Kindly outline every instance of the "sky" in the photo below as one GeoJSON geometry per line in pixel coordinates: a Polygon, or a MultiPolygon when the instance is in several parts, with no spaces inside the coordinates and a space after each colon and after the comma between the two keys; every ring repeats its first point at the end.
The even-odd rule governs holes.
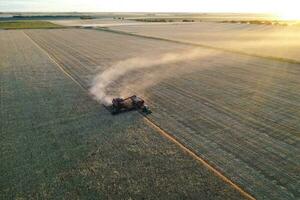
{"type": "Polygon", "coordinates": [[[296,13],[296,5],[297,0],[0,0],[0,12],[71,12],[75,11],[80,12],[231,12],[262,13],[266,12],[269,13],[288,12],[293,8],[296,13]]]}

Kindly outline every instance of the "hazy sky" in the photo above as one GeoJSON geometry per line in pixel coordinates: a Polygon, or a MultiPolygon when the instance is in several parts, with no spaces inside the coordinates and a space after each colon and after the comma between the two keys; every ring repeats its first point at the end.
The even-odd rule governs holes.
{"type": "Polygon", "coordinates": [[[105,12],[114,11],[133,12],[137,11],[154,12],[281,12],[298,7],[296,4],[297,0],[146,0],[75,0],[0,0],[0,11],[4,12],[7,11],[37,11],[35,12],[50,11],[64,12],[71,11],[87,11],[85,12],[94,11],[105,12]]]}

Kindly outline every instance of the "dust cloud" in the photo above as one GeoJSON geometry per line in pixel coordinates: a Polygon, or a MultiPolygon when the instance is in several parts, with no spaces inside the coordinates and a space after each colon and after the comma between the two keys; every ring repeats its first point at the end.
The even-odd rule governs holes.
{"type": "Polygon", "coordinates": [[[201,52],[204,50],[200,48],[194,48],[196,49],[189,50],[182,52],[177,52],[161,54],[157,56],[153,56],[135,57],[120,61],[112,65],[105,70],[96,75],[92,82],[89,92],[94,96],[94,98],[98,101],[106,105],[110,104],[112,98],[120,96],[128,95],[130,88],[133,84],[131,83],[130,78],[127,77],[127,82],[123,82],[117,86],[119,90],[117,96],[113,96],[109,95],[108,91],[108,87],[112,84],[118,84],[119,80],[127,74],[140,69],[144,69],[155,68],[156,66],[160,66],[160,70],[153,70],[153,73],[143,73],[139,79],[139,82],[134,84],[136,89],[140,92],[145,89],[154,84],[165,78],[172,67],[172,65],[167,65],[169,64],[197,59],[211,55],[211,51],[201,52]]]}

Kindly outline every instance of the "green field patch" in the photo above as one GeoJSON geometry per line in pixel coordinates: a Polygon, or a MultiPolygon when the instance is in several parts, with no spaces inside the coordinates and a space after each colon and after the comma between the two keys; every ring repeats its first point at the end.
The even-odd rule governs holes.
{"type": "Polygon", "coordinates": [[[63,26],[55,24],[54,24],[50,22],[46,21],[7,21],[5,22],[0,22],[0,29],[35,29],[52,28],[59,28],[63,26]]]}

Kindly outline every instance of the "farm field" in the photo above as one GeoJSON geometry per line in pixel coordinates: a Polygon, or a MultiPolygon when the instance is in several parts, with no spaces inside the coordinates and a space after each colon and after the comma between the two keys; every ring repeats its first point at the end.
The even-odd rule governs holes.
{"type": "MultiPolygon", "coordinates": [[[[77,16],[75,15],[71,17],[64,19],[56,18],[60,15],[66,15],[67,17],[68,13],[62,13],[56,14],[52,13],[56,19],[52,20],[48,19],[54,23],[60,24],[64,26],[78,26],[90,24],[98,25],[102,26],[106,25],[129,24],[127,23],[134,24],[142,24],[136,21],[143,21],[159,19],[164,19],[167,23],[167,21],[180,22],[185,19],[188,20],[192,20],[196,22],[203,21],[209,22],[212,21],[237,20],[274,20],[274,16],[270,15],[260,14],[262,15],[256,14],[252,14],[254,15],[249,14],[225,13],[199,13],[195,14],[187,13],[130,13],[115,13],[111,14],[107,13],[82,13],[77,16]],[[80,19],[80,16],[89,16],[94,19],[86,19],[84,20],[80,19]],[[71,18],[75,16],[77,18],[71,18]]],[[[31,14],[29,13],[27,14],[33,16],[39,13],[31,14]]],[[[49,14],[49,19],[52,14],[49,14]]],[[[149,24],[148,22],[143,24],[149,24]]]]}
{"type": "Polygon", "coordinates": [[[49,28],[58,28],[62,27],[62,26],[45,21],[6,21],[4,22],[0,21],[0,29],[32,29],[49,28]]]}
{"type": "Polygon", "coordinates": [[[66,26],[107,26],[120,25],[124,24],[135,23],[134,21],[128,20],[124,20],[108,18],[104,18],[102,19],[90,19],[84,20],[80,19],[74,20],[52,20],[51,22],[59,25],[66,26]]]}
{"type": "MultiPolygon", "coordinates": [[[[127,58],[139,58],[150,63],[157,58],[165,54],[168,59],[162,59],[162,64],[156,61],[152,68],[144,68],[133,70],[123,76],[111,85],[111,90],[119,94],[124,89],[128,94],[133,91],[143,95],[153,111],[149,118],[184,144],[209,162],[228,177],[258,199],[296,199],[299,195],[299,176],[300,152],[299,148],[300,118],[300,82],[299,78],[300,70],[300,65],[276,60],[238,54],[164,41],[98,30],[67,29],[69,30],[29,30],[24,32],[44,49],[77,81],[86,88],[90,87],[95,74],[108,69],[120,61],[131,64],[127,58]],[[145,87],[140,86],[146,82],[145,87]],[[189,56],[192,51],[194,56],[189,56]]],[[[126,27],[126,31],[131,28],[126,27]]]]}
{"type": "MultiPolygon", "coordinates": [[[[147,198],[152,199],[164,199],[168,198],[179,199],[200,197],[206,199],[242,199],[241,194],[231,187],[168,140],[162,136],[154,129],[136,112],[132,112],[125,115],[112,116],[104,107],[92,99],[90,95],[62,72],[54,61],[27,36],[27,34],[43,46],[38,37],[42,37],[47,43],[51,39],[43,36],[44,31],[39,32],[23,31],[0,31],[0,136],[0,199],[118,199],[122,198],[133,199],[147,198]]],[[[74,64],[65,63],[65,66],[74,67],[72,73],[79,80],[85,76],[79,70],[86,71],[79,64],[88,64],[83,61],[77,63],[71,58],[82,59],[88,54],[75,54],[67,51],[63,56],[74,64]]],[[[60,49],[60,38],[47,49],[51,54],[60,49]]],[[[60,34],[64,37],[77,32],[60,30],[56,32],[49,32],[50,38],[54,34],[60,34]]],[[[86,31],[77,31],[82,35],[86,31]]],[[[83,45],[76,48],[85,48],[83,45]]]]}
{"type": "Polygon", "coordinates": [[[299,56],[300,52],[300,26],[280,26],[264,25],[238,24],[207,22],[201,22],[199,23],[191,23],[172,25],[166,24],[139,26],[119,26],[111,27],[112,30],[121,31],[136,34],[173,40],[221,48],[239,51],[254,54],[261,56],[280,58],[295,60],[299,62],[300,60],[299,56]]]}
{"type": "Polygon", "coordinates": [[[168,22],[153,22],[141,21],[137,21],[140,19],[119,19],[107,18],[104,18],[100,19],[96,19],[80,20],[82,19],[74,20],[51,20],[50,22],[58,25],[72,27],[111,27],[118,26],[116,27],[123,26],[146,26],[154,24],[156,25],[161,24],[174,24],[172,25],[180,24],[184,24],[187,22],[182,22],[182,19],[178,20],[170,19],[172,21],[168,22]]]}

